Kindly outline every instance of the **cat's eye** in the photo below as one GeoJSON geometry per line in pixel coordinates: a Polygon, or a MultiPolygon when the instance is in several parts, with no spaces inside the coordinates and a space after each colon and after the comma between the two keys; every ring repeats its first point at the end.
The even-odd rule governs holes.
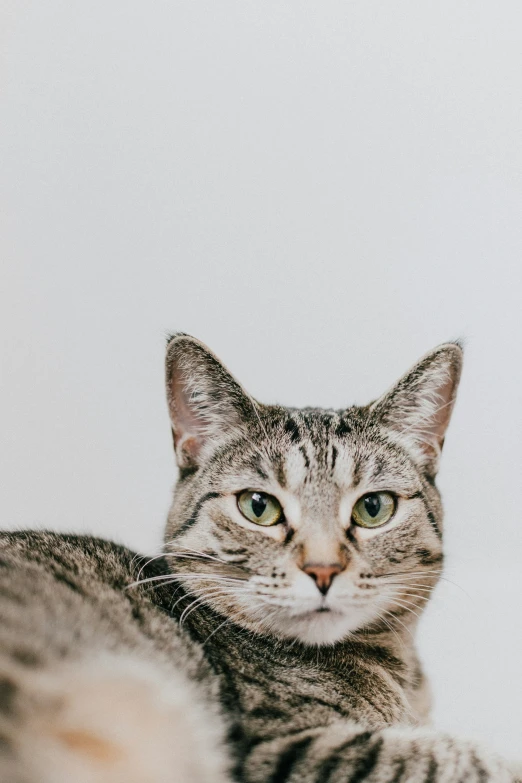
{"type": "Polygon", "coordinates": [[[372,528],[381,526],[390,520],[395,512],[397,504],[396,496],[388,492],[377,492],[367,494],[360,498],[355,505],[352,512],[352,520],[356,525],[367,528],[372,528]]]}
{"type": "Polygon", "coordinates": [[[271,526],[276,524],[281,521],[283,517],[283,513],[281,505],[276,498],[268,494],[258,491],[252,491],[248,490],[242,492],[238,497],[238,507],[244,517],[254,523],[263,526],[271,526]]]}

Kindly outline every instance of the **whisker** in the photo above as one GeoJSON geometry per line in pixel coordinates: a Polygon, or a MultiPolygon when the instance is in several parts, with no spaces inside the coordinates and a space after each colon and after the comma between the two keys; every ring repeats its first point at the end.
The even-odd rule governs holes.
{"type": "Polygon", "coordinates": [[[405,572],[398,572],[375,576],[374,579],[383,581],[400,575],[404,579],[409,580],[419,576],[434,575],[438,576],[441,580],[453,585],[462,592],[469,598],[473,600],[467,591],[460,585],[447,577],[442,575],[442,569],[439,571],[427,571],[405,572]]]}
{"type": "Polygon", "coordinates": [[[156,576],[134,582],[126,586],[125,589],[129,589],[141,585],[149,583],[156,582],[163,580],[165,582],[176,581],[179,579],[187,580],[194,579],[208,579],[216,581],[229,582],[236,583],[249,581],[245,578],[229,577],[213,574],[176,573],[168,573],[168,574],[156,576]]]}
{"type": "MultiPolygon", "coordinates": [[[[420,620],[421,619],[421,615],[414,611],[411,607],[416,605],[408,601],[401,599],[394,598],[394,603],[414,615],[420,620]]],[[[418,608],[420,607],[415,607],[418,608]]]]}
{"type": "Polygon", "coordinates": [[[257,593],[255,597],[259,599],[263,604],[268,605],[278,606],[280,607],[291,606],[293,602],[291,599],[287,600],[286,602],[280,599],[278,599],[265,597],[257,593]]]}
{"type": "Polygon", "coordinates": [[[407,631],[413,641],[415,640],[411,631],[401,620],[401,619],[388,610],[384,610],[385,614],[389,615],[394,620],[401,624],[403,628],[407,631]]]}
{"type": "MultiPolygon", "coordinates": [[[[165,556],[165,553],[160,553],[148,559],[144,564],[143,563],[139,570],[136,578],[139,580],[140,577],[145,568],[146,568],[153,562],[165,556]]],[[[138,555],[135,559],[134,557],[133,560],[137,559],[138,555]]]]}
{"type": "Polygon", "coordinates": [[[429,586],[425,584],[419,583],[411,583],[403,584],[399,582],[394,582],[386,581],[386,587],[397,587],[420,590],[431,594],[435,590],[434,586],[429,586]]]}
{"type": "MultiPolygon", "coordinates": [[[[184,600],[188,600],[194,597],[195,594],[190,592],[185,593],[172,604],[171,609],[171,613],[175,609],[180,602],[184,600]]],[[[225,592],[228,588],[225,586],[216,586],[218,587],[208,589],[203,595],[206,597],[211,595],[215,592],[221,591],[225,592]]],[[[232,592],[230,588],[228,590],[229,594],[232,592]]],[[[238,588],[235,588],[236,593],[238,588]]]]}
{"type": "Polygon", "coordinates": [[[186,607],[181,614],[179,620],[180,627],[182,626],[187,617],[200,605],[212,598],[221,595],[229,595],[232,593],[224,588],[220,587],[199,596],[186,607]]]}
{"type": "Polygon", "coordinates": [[[473,601],[473,599],[471,595],[461,586],[453,581],[447,578],[448,577],[441,576],[441,580],[446,582],[458,588],[466,597],[472,601],[473,601]]]}
{"type": "MultiPolygon", "coordinates": [[[[226,563],[226,561],[216,556],[199,550],[195,550],[187,547],[184,547],[178,551],[180,552],[170,552],[165,556],[180,556],[184,555],[189,556],[196,558],[210,559],[222,563],[226,563]]],[[[170,542],[166,545],[176,550],[177,546],[174,542],[170,542]]]]}
{"type": "Polygon", "coordinates": [[[416,593],[406,592],[405,593],[402,589],[398,589],[391,593],[391,596],[397,595],[402,596],[406,596],[418,599],[426,602],[430,600],[430,595],[420,595],[416,593]]]}
{"type": "Polygon", "coordinates": [[[386,619],[383,615],[379,613],[378,615],[378,619],[385,624],[386,628],[393,633],[396,638],[399,642],[399,643],[404,649],[406,645],[404,641],[390,623],[386,619]]]}
{"type": "MultiPolygon", "coordinates": [[[[437,574],[441,580],[453,585],[463,592],[467,597],[473,600],[467,591],[460,585],[445,576],[442,576],[442,571],[438,572],[424,571],[417,572],[404,572],[404,575],[408,579],[429,574],[437,574]]],[[[379,578],[383,578],[383,580],[388,577],[399,576],[404,576],[398,572],[395,574],[384,575],[384,577],[376,577],[379,578]]]]}
{"type": "Polygon", "coordinates": [[[421,570],[413,571],[393,572],[375,575],[374,579],[379,579],[384,578],[401,576],[412,577],[428,575],[439,575],[444,572],[442,568],[441,569],[421,570]]]}
{"type": "Polygon", "coordinates": [[[224,626],[228,623],[232,622],[232,618],[226,618],[222,623],[215,628],[205,640],[202,644],[203,648],[205,646],[210,639],[215,634],[224,626]]]}
{"type": "MultiPolygon", "coordinates": [[[[137,576],[138,581],[143,570],[153,562],[161,558],[174,557],[197,560],[200,559],[211,559],[226,564],[226,561],[220,559],[199,551],[186,548],[177,552],[162,552],[150,558],[141,566],[137,576]]],[[[133,558],[132,563],[133,563],[141,556],[135,555],[133,558]]]]}

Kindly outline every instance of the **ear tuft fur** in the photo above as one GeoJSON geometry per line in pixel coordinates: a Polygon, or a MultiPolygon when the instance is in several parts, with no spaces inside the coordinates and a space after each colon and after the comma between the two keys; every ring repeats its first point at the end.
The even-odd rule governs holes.
{"type": "Polygon", "coordinates": [[[390,390],[372,405],[372,411],[384,426],[391,430],[408,449],[418,464],[430,475],[435,475],[446,431],[454,405],[462,367],[463,351],[461,342],[449,342],[438,347],[424,357],[390,390]]]}

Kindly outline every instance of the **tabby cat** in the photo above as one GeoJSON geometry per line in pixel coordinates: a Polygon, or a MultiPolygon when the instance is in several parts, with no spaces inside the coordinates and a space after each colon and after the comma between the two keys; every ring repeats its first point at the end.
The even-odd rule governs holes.
{"type": "Polygon", "coordinates": [[[218,783],[235,780],[256,783],[405,783],[514,782],[517,774],[505,761],[475,744],[428,729],[429,691],[412,642],[418,620],[442,571],[442,509],[434,478],[460,375],[462,352],[458,344],[444,344],[426,356],[390,390],[371,405],[343,410],[294,409],[256,403],[203,344],[180,333],[169,340],[167,352],[167,392],[179,477],[167,524],[163,554],[150,560],[115,544],[94,538],[27,531],[0,535],[0,780],[4,783],[218,783]]]}

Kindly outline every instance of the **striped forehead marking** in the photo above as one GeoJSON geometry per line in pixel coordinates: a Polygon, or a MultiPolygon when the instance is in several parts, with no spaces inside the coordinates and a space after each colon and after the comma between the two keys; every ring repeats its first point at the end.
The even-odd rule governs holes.
{"type": "Polygon", "coordinates": [[[284,463],[284,473],[285,483],[281,486],[286,486],[290,491],[295,492],[299,490],[307,481],[310,477],[311,466],[313,459],[311,452],[314,450],[311,443],[303,444],[292,446],[288,451],[284,463]]]}
{"type": "Polygon", "coordinates": [[[280,485],[295,492],[307,484],[333,483],[345,488],[351,486],[356,478],[355,474],[357,466],[353,456],[350,452],[347,435],[352,432],[352,427],[345,417],[333,411],[296,411],[284,421],[284,430],[290,437],[290,442],[277,470],[277,475],[280,485]]]}

